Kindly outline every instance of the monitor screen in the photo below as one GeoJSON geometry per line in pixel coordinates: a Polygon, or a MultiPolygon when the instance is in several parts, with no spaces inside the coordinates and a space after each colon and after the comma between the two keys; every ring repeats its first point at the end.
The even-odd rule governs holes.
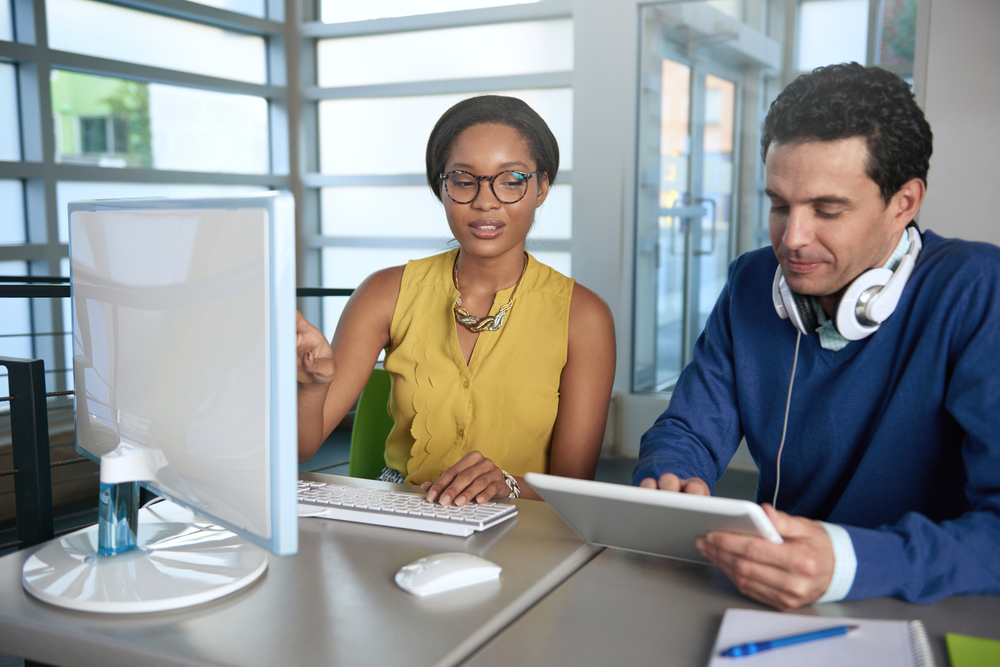
{"type": "Polygon", "coordinates": [[[155,479],[143,482],[147,487],[277,554],[294,554],[297,546],[296,485],[295,272],[294,213],[290,196],[271,193],[224,199],[164,199],[73,202],[69,206],[75,388],[78,450],[95,460],[124,444],[148,450],[155,465],[155,479]]]}

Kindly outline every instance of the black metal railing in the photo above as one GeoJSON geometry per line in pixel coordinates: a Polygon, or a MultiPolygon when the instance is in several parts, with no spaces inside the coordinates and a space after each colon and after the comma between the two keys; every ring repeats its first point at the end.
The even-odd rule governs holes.
{"type": "Polygon", "coordinates": [[[69,278],[46,276],[0,276],[0,298],[68,298],[70,294],[69,278]]]}
{"type": "MultiPolygon", "coordinates": [[[[52,276],[0,276],[0,298],[70,298],[70,279],[66,277],[52,276]]],[[[296,292],[296,297],[348,297],[353,294],[354,288],[297,287],[296,292]]]]}
{"type": "Polygon", "coordinates": [[[7,368],[10,409],[13,467],[7,474],[15,475],[16,542],[4,546],[25,548],[53,538],[52,492],[47,411],[45,399],[44,362],[39,359],[30,360],[0,357],[0,365],[7,368]]]}

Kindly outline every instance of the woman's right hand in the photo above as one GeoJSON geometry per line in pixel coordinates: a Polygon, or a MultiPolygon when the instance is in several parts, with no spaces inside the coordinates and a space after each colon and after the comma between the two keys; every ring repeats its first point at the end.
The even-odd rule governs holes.
{"type": "Polygon", "coordinates": [[[297,349],[298,451],[300,462],[309,460],[357,401],[376,364],[380,353],[389,343],[389,332],[401,282],[403,266],[380,270],[361,283],[347,303],[337,325],[332,342],[298,312],[296,345],[297,349]]]}
{"type": "Polygon", "coordinates": [[[336,373],[332,347],[323,334],[314,326],[307,321],[301,313],[297,311],[297,334],[296,338],[298,362],[297,367],[297,379],[300,385],[330,385],[336,373]]]}
{"type": "Polygon", "coordinates": [[[460,507],[470,502],[481,504],[496,498],[508,498],[511,490],[507,485],[503,471],[493,462],[477,450],[473,450],[452,466],[443,472],[437,481],[422,483],[421,488],[427,492],[427,500],[444,505],[453,504],[460,507]]]}

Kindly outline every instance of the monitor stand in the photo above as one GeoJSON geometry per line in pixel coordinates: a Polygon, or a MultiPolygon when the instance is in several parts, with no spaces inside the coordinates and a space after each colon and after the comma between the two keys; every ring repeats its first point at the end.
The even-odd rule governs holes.
{"type": "Polygon", "coordinates": [[[200,519],[192,512],[166,499],[137,511],[138,486],[136,482],[105,483],[105,458],[103,456],[99,524],[51,541],[30,556],[23,567],[22,582],[25,589],[36,598],[57,606],[83,611],[111,613],[132,613],[166,611],[204,603],[240,590],[260,577],[267,568],[268,560],[264,551],[228,530],[200,519]]]}

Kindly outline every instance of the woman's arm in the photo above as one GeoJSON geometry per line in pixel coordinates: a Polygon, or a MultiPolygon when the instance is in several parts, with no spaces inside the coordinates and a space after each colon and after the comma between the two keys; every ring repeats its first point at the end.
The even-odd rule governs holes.
{"type": "MultiPolygon", "coordinates": [[[[593,480],[603,441],[616,363],[614,323],[610,310],[601,298],[581,285],[575,285],[570,308],[567,362],[561,374],[559,404],[550,453],[550,474],[593,480]]],[[[422,484],[430,500],[439,500],[442,504],[475,502],[482,503],[497,497],[507,497],[509,492],[499,467],[477,451],[472,451],[443,473],[436,482],[422,484]]],[[[537,499],[541,497],[520,477],[516,477],[523,498],[537,499]]]]}
{"type": "MultiPolygon", "coordinates": [[[[561,376],[559,406],[554,429],[550,458],[550,474],[585,479],[593,479],[603,443],[616,365],[616,348],[614,322],[610,309],[602,299],[589,289],[577,284],[574,288],[569,318],[568,359],[561,376]]],[[[538,498],[537,494],[520,479],[522,497],[538,498]]]]}
{"type": "Polygon", "coordinates": [[[404,267],[399,266],[379,271],[371,275],[355,290],[340,319],[331,345],[327,343],[323,335],[299,314],[298,319],[298,420],[299,428],[298,449],[300,462],[309,460],[354,404],[368,380],[381,350],[389,343],[389,332],[404,267]]]}

